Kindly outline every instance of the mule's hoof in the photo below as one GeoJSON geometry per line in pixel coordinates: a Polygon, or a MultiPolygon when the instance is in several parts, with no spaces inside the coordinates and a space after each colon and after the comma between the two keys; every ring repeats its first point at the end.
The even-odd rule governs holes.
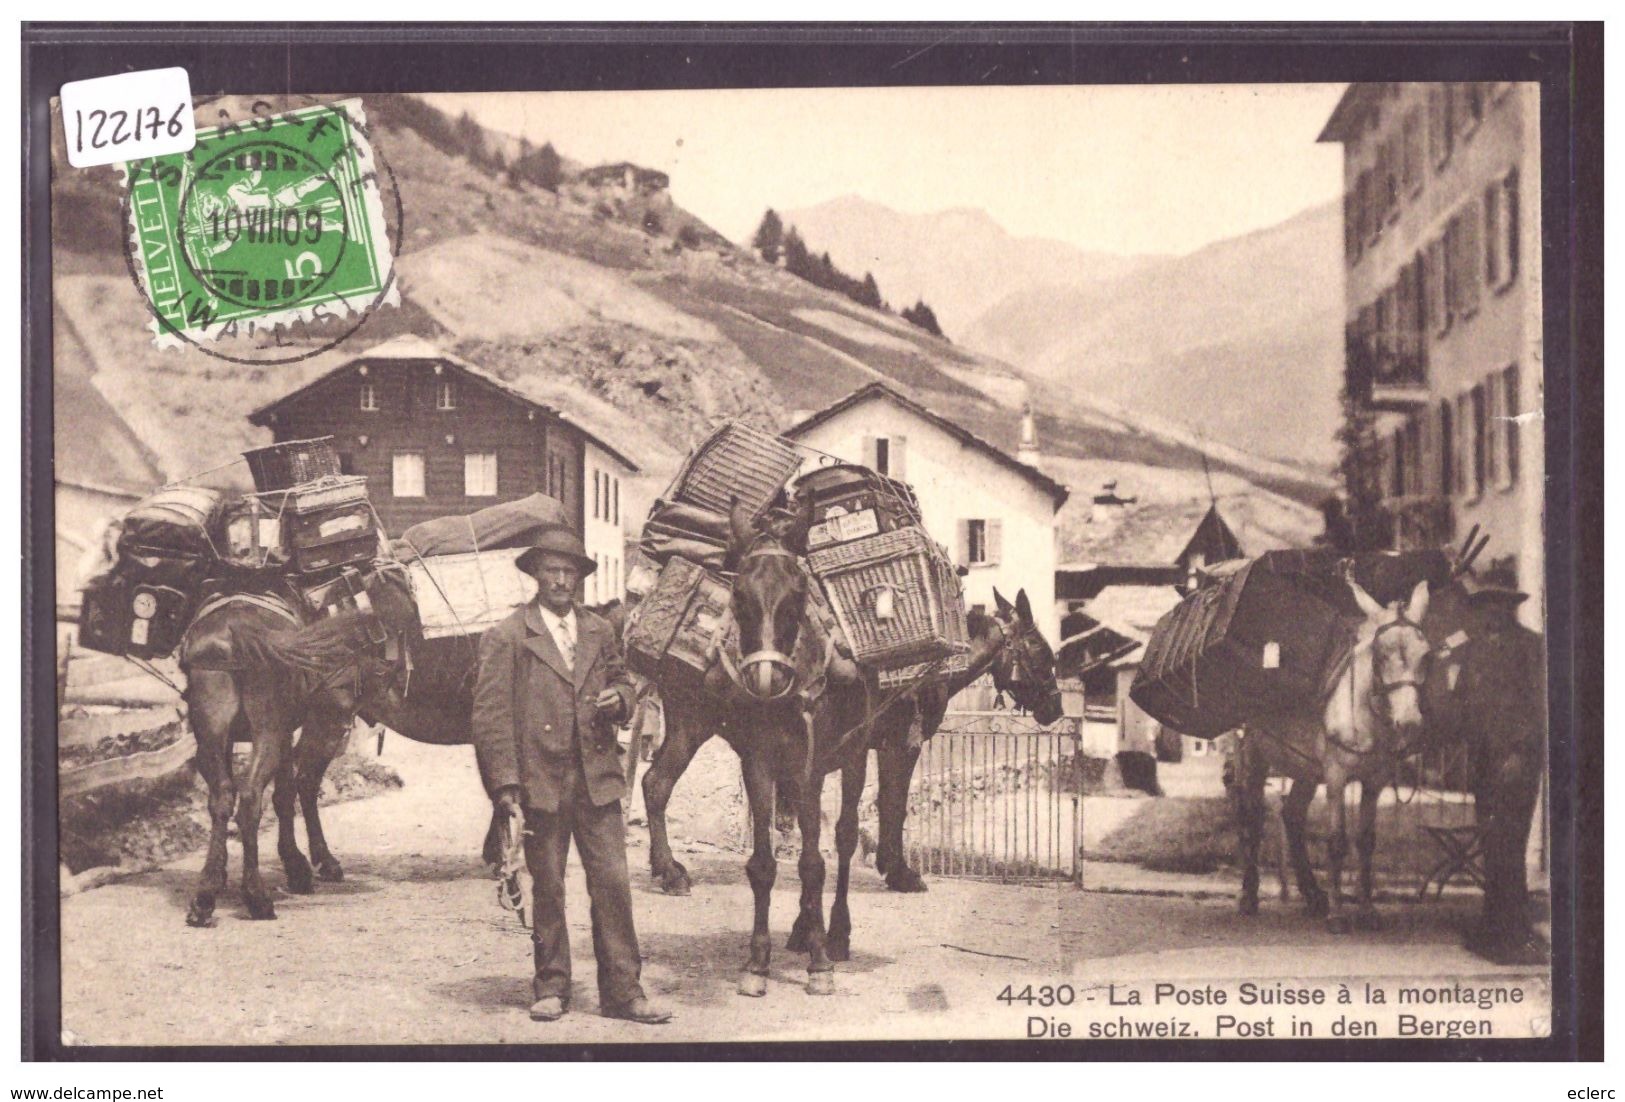
{"type": "Polygon", "coordinates": [[[785,945],[786,950],[796,952],[803,952],[809,950],[807,932],[799,925],[792,928],[785,945]]]}
{"type": "Polygon", "coordinates": [[[1311,917],[1325,917],[1329,912],[1329,899],[1323,894],[1306,897],[1303,904],[1305,913],[1311,917]]]}
{"type": "Polygon", "coordinates": [[[886,883],[888,890],[896,892],[913,893],[924,892],[928,890],[925,882],[918,872],[905,866],[888,875],[886,879],[886,883]]]}
{"type": "Polygon", "coordinates": [[[832,970],[809,972],[807,988],[807,995],[822,996],[833,995],[835,991],[834,974],[832,970]]]}
{"type": "Polygon", "coordinates": [[[737,989],[738,994],[745,997],[757,998],[765,996],[767,992],[767,977],[750,972],[746,972],[741,975],[737,989]]]}
{"type": "Polygon", "coordinates": [[[657,874],[661,889],[664,894],[678,896],[687,896],[691,894],[692,884],[686,869],[679,864],[675,864],[663,874],[657,874]]]}
{"type": "Polygon", "coordinates": [[[310,894],[314,891],[314,883],[312,869],[308,862],[301,856],[297,860],[286,863],[285,868],[287,889],[290,893],[299,895],[310,894]]]}
{"type": "Polygon", "coordinates": [[[1354,928],[1363,931],[1380,931],[1384,926],[1384,922],[1379,913],[1374,909],[1363,909],[1356,912],[1353,918],[1354,928]]]}
{"type": "Polygon", "coordinates": [[[248,897],[245,901],[247,906],[248,918],[255,920],[274,920],[277,916],[274,906],[269,898],[260,898],[248,897]]]}
{"type": "Polygon", "coordinates": [[[1259,911],[1259,901],[1256,895],[1248,895],[1244,894],[1238,897],[1238,910],[1241,915],[1248,916],[1256,916],[1259,911]]]}
{"type": "Polygon", "coordinates": [[[1326,923],[1328,931],[1337,935],[1349,934],[1352,928],[1352,924],[1347,914],[1339,913],[1327,916],[1326,923]]]}
{"type": "Polygon", "coordinates": [[[1476,923],[1467,930],[1462,944],[1470,953],[1497,964],[1521,966],[1539,966],[1550,963],[1550,949],[1544,938],[1532,928],[1521,931],[1498,931],[1487,928],[1481,923],[1476,923]]]}
{"type": "Polygon", "coordinates": [[[191,927],[198,928],[213,928],[216,924],[214,913],[214,901],[212,897],[206,898],[201,897],[194,900],[188,910],[186,917],[186,924],[191,927]]]}
{"type": "Polygon", "coordinates": [[[322,881],[334,883],[342,882],[344,878],[343,868],[336,858],[329,857],[320,861],[316,866],[316,874],[322,881]]]}
{"type": "Polygon", "coordinates": [[[850,960],[850,949],[849,940],[845,938],[836,939],[832,937],[826,942],[826,955],[832,962],[846,962],[850,960]]]}

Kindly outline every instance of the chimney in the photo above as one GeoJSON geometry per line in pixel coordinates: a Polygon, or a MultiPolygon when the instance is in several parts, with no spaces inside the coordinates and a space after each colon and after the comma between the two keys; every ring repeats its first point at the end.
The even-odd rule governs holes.
{"type": "Polygon", "coordinates": [[[1029,466],[1038,466],[1040,458],[1035,418],[1034,418],[1030,401],[1024,405],[1021,426],[1020,441],[1016,457],[1020,462],[1029,466]]]}

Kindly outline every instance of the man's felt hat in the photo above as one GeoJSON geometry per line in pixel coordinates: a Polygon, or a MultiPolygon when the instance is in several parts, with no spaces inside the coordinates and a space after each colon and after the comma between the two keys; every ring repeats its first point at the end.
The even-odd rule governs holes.
{"type": "Polygon", "coordinates": [[[573,531],[563,526],[555,525],[543,528],[539,533],[534,544],[515,559],[515,564],[522,572],[534,576],[541,557],[545,553],[557,554],[573,559],[584,577],[594,573],[598,563],[586,554],[583,542],[573,531]]]}

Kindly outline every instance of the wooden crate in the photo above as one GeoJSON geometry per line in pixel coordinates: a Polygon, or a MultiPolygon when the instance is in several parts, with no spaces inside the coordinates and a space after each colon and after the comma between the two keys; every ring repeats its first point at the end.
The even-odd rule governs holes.
{"type": "Polygon", "coordinates": [[[943,659],[969,651],[967,621],[957,575],[939,546],[920,528],[913,526],[810,552],[808,566],[821,583],[857,661],[872,668],[886,669],[943,659]]]}
{"type": "Polygon", "coordinates": [[[630,616],[624,636],[629,667],[644,676],[665,681],[674,678],[692,681],[702,677],[709,665],[711,644],[730,613],[731,589],[721,577],[677,556],[666,562],[655,585],[630,616]]]}
{"type": "Polygon", "coordinates": [[[256,489],[263,492],[287,489],[299,484],[328,476],[337,476],[342,473],[339,459],[331,436],[283,442],[242,452],[249,467],[256,489]]]}

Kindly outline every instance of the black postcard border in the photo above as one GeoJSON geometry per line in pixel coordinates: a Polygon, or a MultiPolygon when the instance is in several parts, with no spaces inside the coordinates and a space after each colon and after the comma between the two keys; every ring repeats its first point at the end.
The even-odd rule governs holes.
{"type": "Polygon", "coordinates": [[[364,1060],[663,1059],[962,1059],[1315,1060],[1601,1059],[1603,1034],[1602,857],[1602,33],[1600,24],[569,24],[34,24],[22,30],[24,634],[22,1055],[32,1060],[360,1059],[364,1060]],[[513,1046],[63,1047],[61,1039],[54,698],[54,551],[49,100],[65,81],[172,64],[187,68],[195,95],[246,91],[295,93],[680,88],[1509,79],[1541,84],[1545,316],[1548,652],[1550,693],[1554,1022],[1550,1039],[1521,1041],[837,1042],[513,1046]]]}

